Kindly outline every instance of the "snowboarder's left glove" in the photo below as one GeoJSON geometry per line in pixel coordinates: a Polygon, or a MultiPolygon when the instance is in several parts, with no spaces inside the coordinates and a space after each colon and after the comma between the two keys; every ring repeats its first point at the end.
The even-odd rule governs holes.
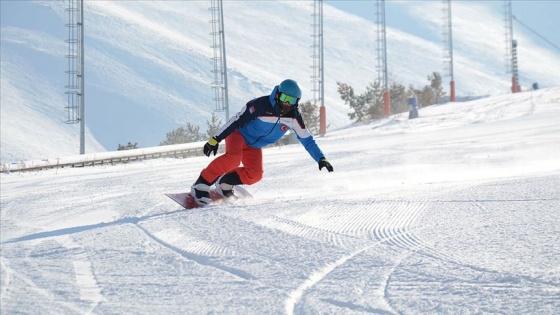
{"type": "Polygon", "coordinates": [[[322,169],[324,166],[328,171],[329,172],[333,172],[333,168],[331,164],[324,158],[324,157],[320,159],[319,164],[319,170],[323,170],[322,169]]]}
{"type": "Polygon", "coordinates": [[[218,140],[214,137],[212,137],[204,146],[203,151],[206,156],[210,156],[211,153],[213,153],[215,157],[219,146],[218,140]]]}

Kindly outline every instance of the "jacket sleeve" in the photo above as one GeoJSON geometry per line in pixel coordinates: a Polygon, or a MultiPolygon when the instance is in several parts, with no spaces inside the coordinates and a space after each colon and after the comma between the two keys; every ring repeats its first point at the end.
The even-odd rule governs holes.
{"type": "Polygon", "coordinates": [[[217,130],[214,136],[219,142],[223,140],[233,132],[238,129],[242,127],[257,117],[258,113],[254,100],[247,103],[237,114],[233,116],[221,127],[217,130]]]}

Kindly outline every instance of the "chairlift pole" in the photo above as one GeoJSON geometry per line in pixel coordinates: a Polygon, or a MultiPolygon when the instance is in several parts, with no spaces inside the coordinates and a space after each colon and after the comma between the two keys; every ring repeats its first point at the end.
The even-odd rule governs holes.
{"type": "Polygon", "coordinates": [[[79,106],[80,118],[80,154],[85,154],[85,89],[84,66],[85,61],[84,48],[84,1],[80,0],[80,19],[78,28],[80,32],[80,75],[80,102],[79,106]]]}
{"type": "Polygon", "coordinates": [[[377,22],[378,66],[378,78],[379,82],[383,85],[384,116],[387,117],[391,115],[390,104],[390,91],[388,79],[387,52],[386,37],[385,4],[385,0],[377,0],[377,22]]]}

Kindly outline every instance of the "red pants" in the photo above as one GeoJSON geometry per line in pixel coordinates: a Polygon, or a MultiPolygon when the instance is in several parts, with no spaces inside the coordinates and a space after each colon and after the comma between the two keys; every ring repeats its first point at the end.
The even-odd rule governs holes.
{"type": "Polygon", "coordinates": [[[225,139],[225,145],[226,153],[214,159],[201,173],[202,177],[209,182],[212,183],[221,176],[232,171],[236,171],[243,184],[250,185],[255,183],[261,180],[263,175],[263,168],[262,149],[258,149],[247,146],[242,135],[236,130],[225,139]]]}

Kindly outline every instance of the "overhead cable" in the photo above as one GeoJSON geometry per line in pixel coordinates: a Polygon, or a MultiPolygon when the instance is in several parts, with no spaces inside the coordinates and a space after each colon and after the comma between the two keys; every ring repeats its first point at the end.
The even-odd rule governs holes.
{"type": "Polygon", "coordinates": [[[524,23],[517,18],[513,14],[513,19],[514,19],[523,26],[534,33],[534,34],[538,36],[545,41],[555,48],[560,51],[560,47],[556,45],[546,38],[524,23]]]}

